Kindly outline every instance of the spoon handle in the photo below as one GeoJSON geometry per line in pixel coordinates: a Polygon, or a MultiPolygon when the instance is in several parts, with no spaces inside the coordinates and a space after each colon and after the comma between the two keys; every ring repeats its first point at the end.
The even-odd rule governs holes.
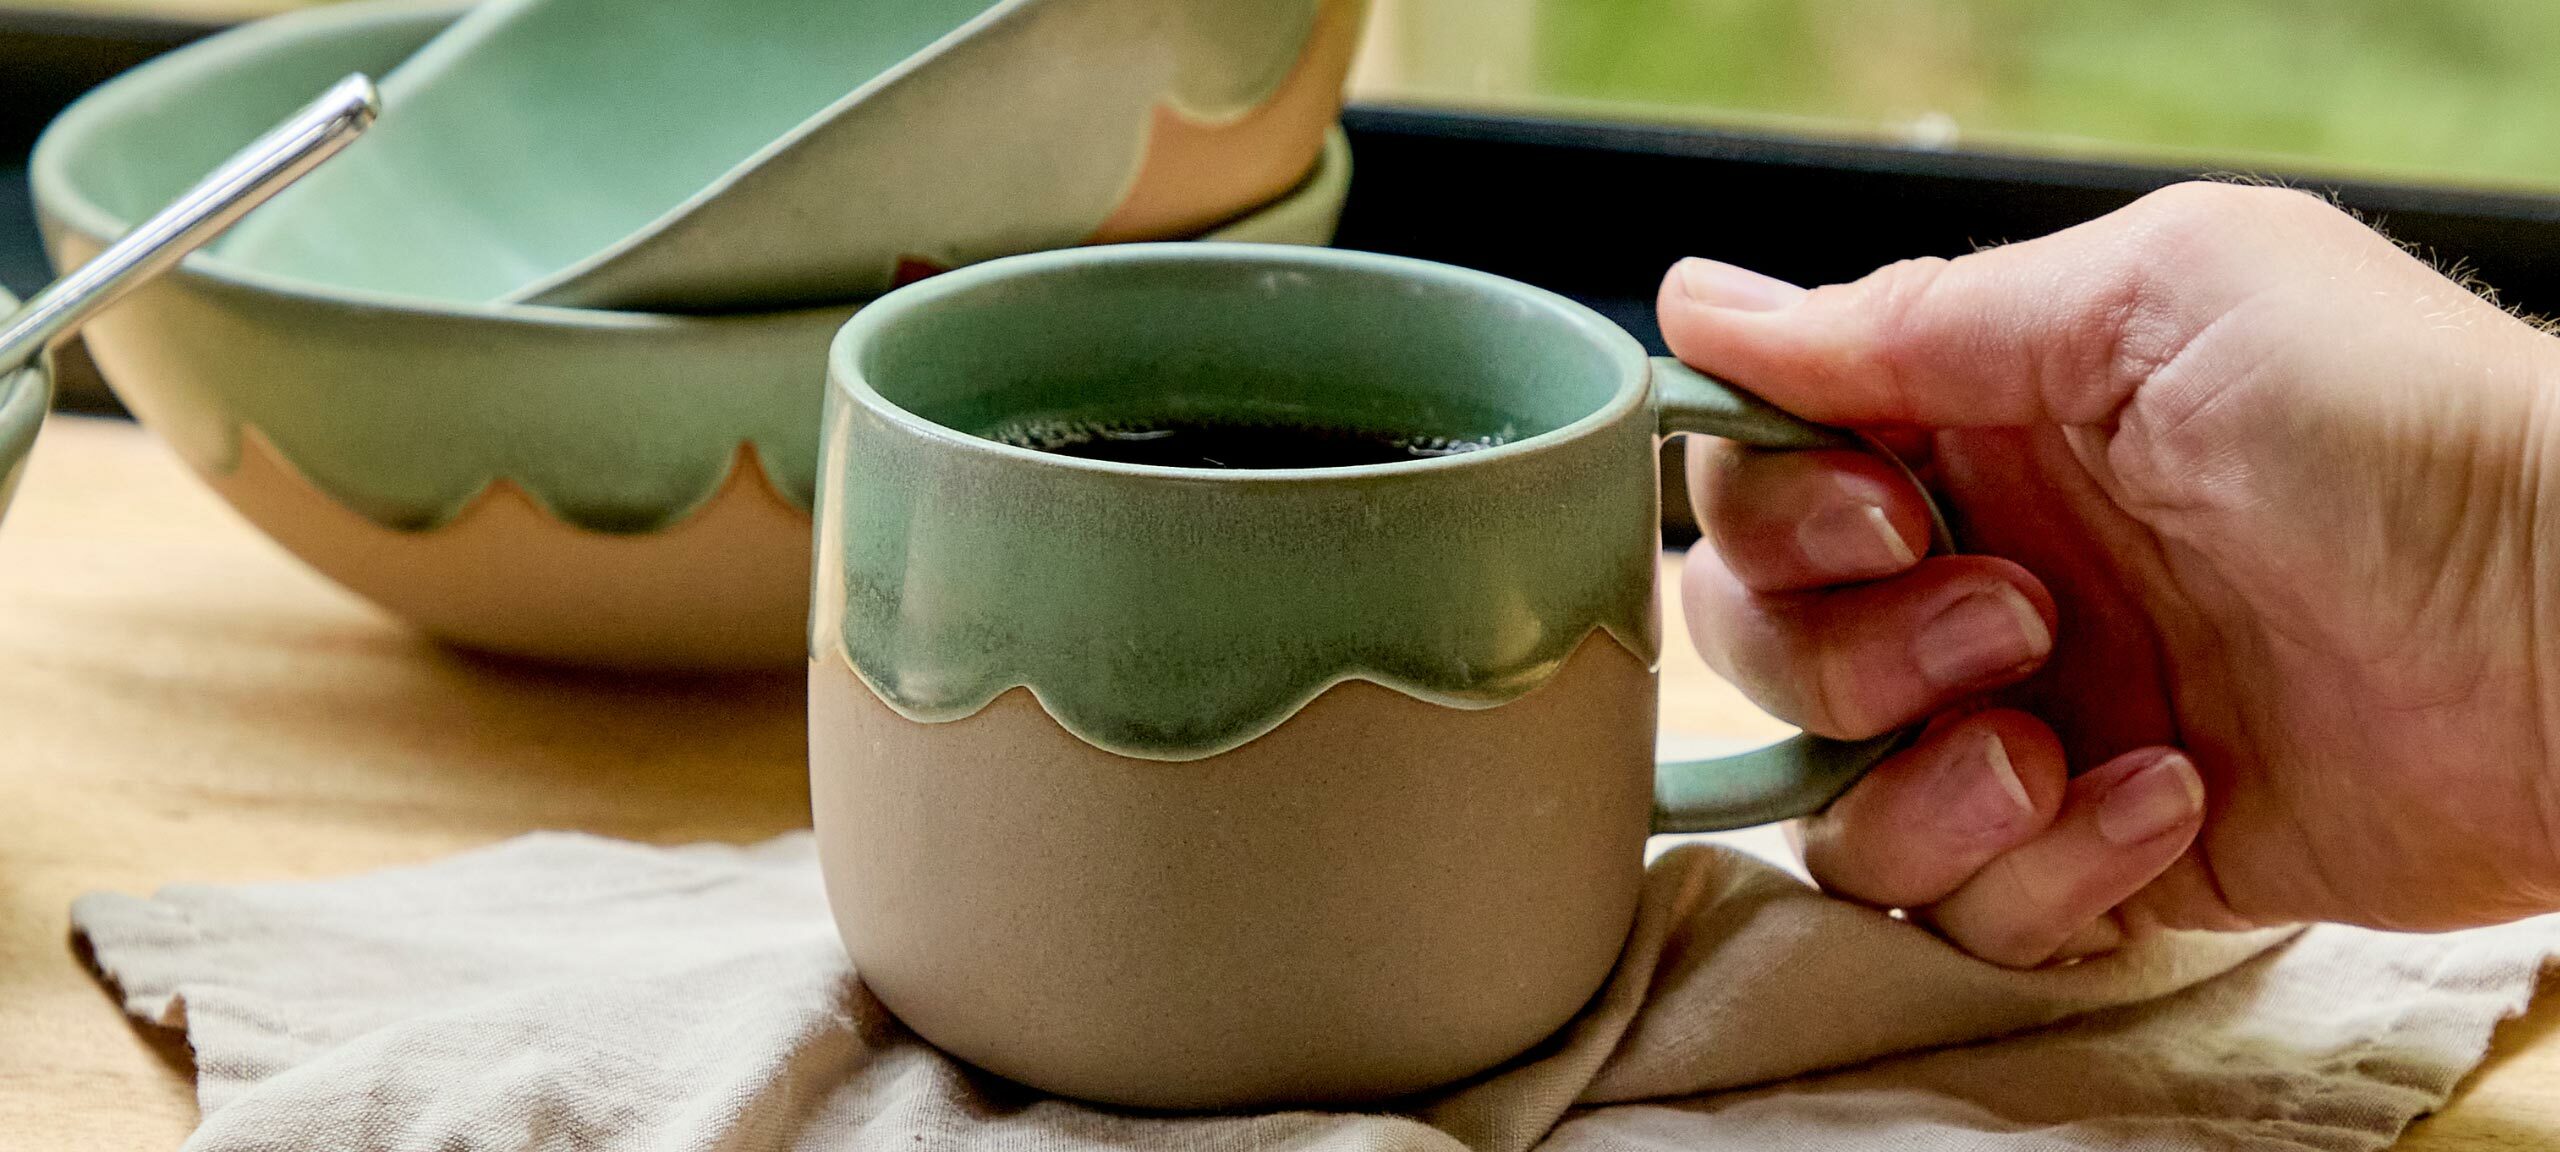
{"type": "Polygon", "coordinates": [[[114,300],[167,268],[352,141],[371,124],[379,108],[373,83],[363,75],[350,75],[286,121],[238,152],[178,199],[81,266],[44,288],[0,324],[0,374],[24,364],[114,300]]]}

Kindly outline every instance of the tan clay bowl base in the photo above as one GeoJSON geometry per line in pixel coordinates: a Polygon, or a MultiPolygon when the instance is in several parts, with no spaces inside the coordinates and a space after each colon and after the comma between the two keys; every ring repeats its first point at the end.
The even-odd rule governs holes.
{"type": "Polygon", "coordinates": [[[1091,242],[1106,243],[1192,235],[1222,222],[1199,218],[1194,206],[1204,203],[1271,204],[1297,185],[1317,164],[1326,131],[1340,109],[1339,83],[1359,42],[1360,5],[1335,0],[1320,7],[1305,49],[1278,88],[1262,103],[1225,122],[1202,121],[1160,102],[1155,108],[1140,170],[1114,213],[1094,232],[1091,242]]]}
{"type": "Polygon", "coordinates": [[[453,520],[430,531],[401,531],[375,524],[313,486],[254,428],[243,429],[238,467],[226,474],[203,473],[205,480],[241,514],[305,562],[439,639],[484,650],[553,661],[635,668],[774,668],[805,659],[804,621],[809,591],[812,518],[773,489],[751,446],[741,448],[725,484],[698,510],[665,530],[639,535],[580,530],[548,514],[511,482],[494,483],[453,520]]]}

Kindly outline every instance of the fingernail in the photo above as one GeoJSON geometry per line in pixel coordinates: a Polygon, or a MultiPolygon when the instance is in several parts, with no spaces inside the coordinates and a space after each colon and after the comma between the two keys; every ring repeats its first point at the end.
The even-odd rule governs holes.
{"type": "Polygon", "coordinates": [[[1752,312],[1777,311],[1793,305],[1807,293],[1804,288],[1736,266],[1708,259],[1692,257],[1681,260],[1675,267],[1677,281],[1682,292],[1690,300],[1713,307],[1752,312]]]}
{"type": "Polygon", "coordinates": [[[2201,813],[2205,798],[2202,782],[2192,762],[2182,755],[2170,753],[2115,784],[2099,802],[2095,819],[2102,838],[2116,845],[2135,845],[2182,827],[2201,813]]]}
{"type": "Polygon", "coordinates": [[[2005,828],[2033,811],[2033,802],[2016,771],[2003,742],[1996,735],[1986,734],[1969,756],[1960,757],[1950,774],[1959,778],[1952,783],[1962,790],[1956,816],[1963,829],[1989,831],[2005,828]]]}
{"type": "Polygon", "coordinates": [[[1819,572],[1841,578],[1873,577],[1889,574],[1911,566],[1917,558],[1879,505],[1863,501],[1830,508],[1802,522],[1796,530],[1800,547],[1810,564],[1819,572]]]}
{"type": "Polygon", "coordinates": [[[2038,612],[2017,589],[2002,583],[1968,595],[1944,609],[1921,629],[1914,646],[1914,658],[1926,680],[1935,688],[1950,689],[1968,686],[2019,669],[2046,656],[2052,647],[2052,635],[2038,612]]]}

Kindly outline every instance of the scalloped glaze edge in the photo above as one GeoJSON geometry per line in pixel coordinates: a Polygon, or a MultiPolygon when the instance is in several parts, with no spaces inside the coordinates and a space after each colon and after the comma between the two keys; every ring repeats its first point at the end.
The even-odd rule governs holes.
{"type": "Polygon", "coordinates": [[[1209,228],[1240,213],[1202,217],[1195,206],[1203,202],[1262,206],[1282,196],[1307,178],[1321,158],[1326,130],[1338,110],[1341,85],[1359,41],[1365,4],[1360,0],[1323,0],[1295,63],[1274,88],[1256,103],[1224,113],[1187,109],[1170,99],[1157,102],[1140,153],[1142,158],[1112,214],[1092,234],[1088,243],[1108,243],[1168,237],[1209,228]],[[1201,195],[1199,185],[1212,180],[1222,187],[1216,195],[1201,195]]]}
{"type": "MultiPolygon", "coordinates": [[[[809,501],[790,495],[773,476],[754,442],[741,442],[730,452],[731,463],[701,496],[668,514],[662,522],[640,530],[614,531],[587,526],[561,514],[538,494],[510,477],[492,478],[443,514],[418,525],[389,525],[347,508],[348,515],[360,517],[387,532],[420,535],[453,530],[474,518],[485,517],[492,505],[521,504],[529,514],[579,533],[603,537],[638,537],[679,530],[755,493],[794,516],[804,526],[812,522],[809,501]]],[[[342,508],[346,507],[307,476],[263,430],[243,420],[234,425],[232,458],[223,468],[206,470],[209,478],[232,478],[254,465],[260,473],[273,472],[342,508]]]]}
{"type": "MultiPolygon", "coordinates": [[[[1248,240],[1253,242],[1318,246],[1327,245],[1343,199],[1351,158],[1340,128],[1329,119],[1318,133],[1318,160],[1286,196],[1198,236],[1199,241],[1248,240]],[[1306,206],[1315,203],[1325,205],[1320,212],[1306,206]]],[[[367,514],[368,520],[394,531],[432,530],[454,521],[501,483],[515,487],[547,515],[580,530],[603,533],[642,534],[664,531],[698,512],[728,485],[740,451],[754,456],[762,479],[784,502],[806,515],[814,504],[806,486],[794,486],[780,476],[751,440],[731,451],[731,465],[709,476],[693,496],[649,517],[607,527],[563,512],[531,486],[504,476],[487,479],[427,517],[404,522],[367,514]]],[[[239,465],[243,430],[254,430],[252,422],[226,411],[216,459],[197,466],[208,475],[228,474],[239,465]]],[[[66,253],[83,260],[106,244],[84,230],[73,230],[77,246],[66,253]]],[[[330,487],[297,468],[297,475],[325,491],[330,487]]],[[[946,269],[919,266],[914,280],[946,269]]],[[[187,267],[176,272],[176,280],[201,275],[187,267]]],[[[165,426],[162,433],[181,445],[183,455],[187,437],[170,435],[165,426]]],[[[138,411],[146,424],[157,424],[152,411],[138,411]]],[[[291,461],[269,437],[266,445],[291,461]]],[[[239,290],[225,283],[219,291],[239,290]]]]}
{"type": "MultiPolygon", "coordinates": [[[[1078,243],[1105,244],[1177,238],[1237,222],[1280,203],[1314,182],[1326,160],[1327,136],[1338,115],[1340,87],[1358,47],[1366,0],[1321,0],[1296,61],[1271,90],[1251,102],[1231,109],[1193,110],[1168,97],[1155,103],[1139,148],[1140,164],[1131,174],[1110,215],[1078,243]],[[1201,196],[1196,192],[1205,177],[1226,187],[1215,196],[1201,196]],[[1201,212],[1202,203],[1249,205],[1240,211],[1201,212]]],[[[952,269],[950,265],[911,252],[895,260],[888,282],[899,287],[952,269]]]]}
{"type": "MultiPolygon", "coordinates": [[[[1249,115],[1288,87],[1329,4],[1365,8],[1366,0],[1300,0],[1207,4],[1192,0],[1118,0],[1072,4],[1009,0],[846,97],[875,103],[873,115],[802,126],[768,162],[724,176],[720,192],[772,200],[782,216],[823,216],[838,201],[884,195],[884,212],[864,233],[904,237],[904,243],[866,249],[856,241],[813,248],[769,238],[722,236],[716,212],[683,212],[663,220],[646,244],[625,241],[505,297],[567,305],[692,311],[713,291],[732,309],[750,300],[772,305],[880,291],[903,260],[953,267],[1026,251],[1074,246],[1109,219],[1143,167],[1151,128],[1165,105],[1212,126],[1249,115]],[[939,101],[984,99],[956,78],[987,67],[1054,73],[1056,61],[1111,44],[1227,35],[1193,26],[1199,20],[1240,18],[1254,21],[1252,45],[1269,35],[1267,59],[1257,53],[1244,75],[1190,75],[1179,59],[1171,90],[1118,91],[1108,125],[1075,116],[1058,125],[1038,107],[1013,106],[1008,121],[1081,134],[1109,131],[1108,145],[1092,140],[1082,152],[1059,150],[1059,138],[1023,127],[994,132],[1008,156],[1045,158],[1042,171],[1012,159],[957,171],[939,196],[919,201],[878,186],[888,173],[908,182],[950,153],[947,138],[898,133],[939,101]],[[859,136],[871,177],[799,155],[801,133],[859,136]],[[763,275],[755,284],[683,267],[679,252],[695,246],[725,248],[736,267],[755,266],[763,275]],[[1025,180],[1052,189],[1039,206],[988,191],[1025,186],[1025,180]],[[993,233],[967,223],[989,216],[1004,226],[993,233]],[[956,182],[984,186],[977,193],[951,186],[956,182]],[[868,281],[842,276],[858,269],[868,281]]],[[[1334,85],[1306,84],[1335,111],[1363,20],[1353,13],[1334,85]]],[[[1180,215],[1209,224],[1252,212],[1257,200],[1198,206],[1180,215]]],[[[1284,155],[1308,162],[1318,157],[1324,116],[1284,155]]],[[[1141,76],[1163,62],[1138,49],[1123,63],[1141,76]]],[[[1309,170],[1303,162],[1270,182],[1276,196],[1309,170]]],[[[1168,173],[1167,190],[1201,173],[1168,173]]],[[[1215,189],[1232,183],[1220,172],[1204,182],[1215,189]]]]}
{"type": "Polygon", "coordinates": [[[884,706],[913,723],[939,724],[963,721],[982,712],[1010,692],[1022,691],[1064,731],[1091,746],[1131,759],[1178,763],[1206,759],[1239,748],[1276,729],[1335,688],[1350,682],[1370,683],[1421,703],[1463,711],[1479,711],[1509,704],[1552,681],[1585,645],[1599,637],[1615,644],[1650,670],[1658,670],[1659,652],[1639,640],[1632,640],[1607,621],[1595,621],[1555,652],[1541,651],[1524,669],[1490,679],[1490,686],[1472,690],[1447,690],[1361,668],[1337,673],[1300,693],[1266,715],[1254,716],[1223,738],[1206,745],[1170,749],[1149,747],[1110,738],[1086,719],[1062,714],[1038,686],[1016,679],[969,696],[974,702],[933,709],[919,708],[897,699],[855,662],[836,628],[833,649],[819,656],[850,671],[884,706]]]}
{"type": "Polygon", "coordinates": [[[753,441],[741,441],[728,451],[728,461],[696,495],[648,519],[608,528],[562,512],[554,503],[517,478],[504,475],[491,477],[428,517],[406,522],[389,521],[354,509],[305,471],[274,439],[250,420],[232,419],[223,460],[199,470],[209,478],[234,476],[248,463],[251,445],[270,457],[273,465],[336,505],[386,531],[413,535],[443,531],[471,517],[491,503],[521,503],[542,519],[585,534],[612,537],[650,536],[675,530],[709,512],[716,503],[736,499],[735,491],[754,488],[809,522],[812,499],[792,494],[753,441]]]}
{"type": "Polygon", "coordinates": [[[469,647],[543,660],[616,666],[702,669],[786,667],[804,658],[811,518],[774,488],[749,445],[742,445],[725,482],[683,519],[653,533],[608,533],[582,529],[551,516],[519,485],[497,480],[437,529],[405,531],[376,524],[313,485],[255,427],[246,427],[237,467],[204,478],[232,507],[313,568],[436,637],[469,647]]]}

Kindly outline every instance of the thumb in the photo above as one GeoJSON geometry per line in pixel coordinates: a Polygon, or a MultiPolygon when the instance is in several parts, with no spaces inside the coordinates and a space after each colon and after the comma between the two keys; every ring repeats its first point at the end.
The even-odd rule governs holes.
{"type": "Polygon", "coordinates": [[[1736,267],[1700,259],[1684,260],[1666,276],[1658,298],[1659,321],[1671,351],[1693,366],[1732,381],[1797,414],[1830,424],[1952,426],[2107,423],[2142,385],[2224,315],[2283,273],[2272,244],[2300,253],[2305,238],[2330,240],[2341,223],[2378,240],[2342,213],[2307,195],[2279,189],[2193,183],[2162,190],[2108,216],[2047,236],[1955,258],[1904,261],[1854,282],[1806,291],[1736,267]]]}

